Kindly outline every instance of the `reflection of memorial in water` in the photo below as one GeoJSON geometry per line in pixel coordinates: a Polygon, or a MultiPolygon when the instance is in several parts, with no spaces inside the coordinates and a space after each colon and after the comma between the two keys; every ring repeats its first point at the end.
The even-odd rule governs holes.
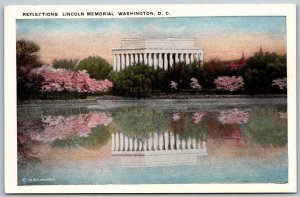
{"type": "Polygon", "coordinates": [[[207,155],[206,145],[206,141],[198,139],[192,137],[188,138],[182,138],[178,135],[174,135],[174,133],[170,131],[165,131],[163,132],[153,132],[147,135],[149,137],[136,137],[128,136],[121,132],[116,132],[112,134],[112,156],[118,159],[121,165],[130,166],[152,166],[175,165],[180,165],[197,164],[197,156],[207,155]]]}

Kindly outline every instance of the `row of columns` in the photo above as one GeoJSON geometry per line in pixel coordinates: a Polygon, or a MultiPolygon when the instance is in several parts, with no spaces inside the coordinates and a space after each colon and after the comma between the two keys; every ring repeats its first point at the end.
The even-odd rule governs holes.
{"type": "Polygon", "coordinates": [[[202,61],[203,61],[203,57],[201,53],[126,53],[122,54],[113,54],[113,70],[116,71],[120,71],[126,68],[135,64],[142,63],[150,66],[156,69],[161,68],[166,70],[170,67],[172,67],[175,63],[182,62],[189,64],[195,61],[197,62],[201,60],[202,61]]]}
{"type": "Polygon", "coordinates": [[[129,137],[120,132],[112,133],[112,152],[119,151],[155,151],[172,150],[176,150],[199,149],[206,149],[206,141],[197,140],[196,138],[180,139],[179,135],[174,135],[174,133],[166,131],[167,132],[160,133],[154,132],[150,134],[148,138],[142,139],[135,138],[133,137],[129,137]]]}

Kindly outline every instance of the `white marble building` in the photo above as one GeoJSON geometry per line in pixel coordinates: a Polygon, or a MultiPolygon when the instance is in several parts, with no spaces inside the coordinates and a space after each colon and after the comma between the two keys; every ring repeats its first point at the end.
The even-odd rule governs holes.
{"type": "Polygon", "coordinates": [[[177,135],[170,131],[166,131],[162,132],[153,132],[148,135],[148,137],[143,138],[139,138],[131,137],[126,135],[121,132],[112,133],[112,155],[142,155],[165,154],[192,153],[196,153],[207,154],[206,149],[206,141],[201,140],[194,138],[190,138],[182,139],[177,135]]]}
{"type": "Polygon", "coordinates": [[[196,48],[194,39],[176,39],[172,38],[162,39],[154,39],[132,38],[125,38],[121,40],[121,48],[116,48],[112,49],[113,57],[113,71],[120,71],[132,65],[139,63],[143,63],[153,67],[154,69],[161,68],[166,70],[176,64],[176,63],[181,62],[188,64],[194,62],[194,61],[198,62],[203,63],[204,50],[200,48],[196,48]]]}
{"type": "Polygon", "coordinates": [[[112,133],[112,141],[111,148],[113,159],[121,165],[134,167],[135,166],[162,166],[185,165],[197,164],[199,156],[207,156],[206,141],[194,138],[181,138],[176,134],[171,131],[166,130],[162,132],[155,132],[149,133],[147,137],[142,138],[138,138],[126,135],[121,132],[116,132],[112,133]]]}

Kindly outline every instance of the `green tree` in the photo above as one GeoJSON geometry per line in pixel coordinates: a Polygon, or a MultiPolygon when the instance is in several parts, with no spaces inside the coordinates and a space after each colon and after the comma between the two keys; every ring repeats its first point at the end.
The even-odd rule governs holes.
{"type": "Polygon", "coordinates": [[[107,78],[112,69],[111,65],[104,59],[102,57],[96,56],[91,56],[82,60],[75,66],[75,70],[87,70],[88,74],[89,72],[90,77],[98,80],[105,79],[107,78]]]}
{"type": "Polygon", "coordinates": [[[168,75],[168,74],[164,69],[158,68],[158,69],[154,71],[154,78],[152,86],[153,91],[157,92],[169,92],[171,91],[170,82],[168,75]]]}
{"type": "Polygon", "coordinates": [[[78,59],[54,59],[52,63],[54,69],[55,68],[61,68],[65,69],[74,70],[75,68],[76,63],[77,65],[78,59]]]}
{"type": "Polygon", "coordinates": [[[173,81],[178,82],[178,88],[181,89],[190,89],[190,79],[193,78],[197,78],[199,82],[201,79],[202,69],[199,62],[194,62],[190,64],[186,64],[182,62],[178,62],[180,63],[177,63],[171,68],[167,71],[168,73],[169,82],[168,86],[170,86],[170,81],[173,81]]]}
{"type": "MultiPolygon", "coordinates": [[[[43,63],[37,53],[41,50],[40,49],[39,45],[34,42],[26,40],[18,40],[16,43],[16,51],[17,73],[17,95],[18,99],[26,99],[30,97],[34,96],[37,91],[37,87],[32,86],[30,88],[25,85],[29,82],[28,76],[29,72],[34,68],[42,66],[43,63]]],[[[40,79],[36,79],[36,83],[41,80],[40,79]]]]}
{"type": "Polygon", "coordinates": [[[280,111],[274,107],[268,106],[264,108],[255,108],[251,113],[251,118],[249,122],[245,125],[243,129],[251,134],[252,138],[255,142],[260,144],[265,150],[269,147],[281,147],[286,145],[287,141],[287,120],[280,117],[280,111]]]}
{"type": "Polygon", "coordinates": [[[40,49],[39,45],[32,41],[21,39],[23,40],[18,40],[16,43],[16,52],[17,68],[23,67],[31,69],[36,67],[40,67],[43,63],[38,55],[38,53],[40,50],[40,49]]]}
{"type": "Polygon", "coordinates": [[[225,76],[230,74],[230,72],[229,70],[221,60],[217,59],[212,59],[203,63],[203,71],[200,83],[202,82],[204,87],[210,89],[215,88],[214,79],[218,77],[219,76],[225,76]]]}
{"type": "Polygon", "coordinates": [[[122,72],[115,73],[110,76],[112,80],[114,85],[113,90],[114,93],[120,95],[139,98],[142,97],[149,95],[152,90],[152,87],[154,83],[154,70],[153,68],[146,65],[138,64],[137,65],[131,66],[121,71],[122,72]]]}
{"type": "Polygon", "coordinates": [[[275,53],[264,52],[261,50],[253,55],[253,56],[248,58],[246,62],[246,69],[244,73],[245,89],[247,93],[252,94],[270,93],[279,92],[276,88],[272,86],[272,80],[277,78],[281,78],[286,77],[286,55],[279,55],[275,53]]]}

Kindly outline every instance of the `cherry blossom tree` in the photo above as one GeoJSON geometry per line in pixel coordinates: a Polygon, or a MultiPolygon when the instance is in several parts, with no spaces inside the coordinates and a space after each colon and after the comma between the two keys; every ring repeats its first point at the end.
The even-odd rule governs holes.
{"type": "Polygon", "coordinates": [[[176,136],[179,133],[185,132],[184,131],[185,126],[184,121],[185,123],[183,116],[182,118],[182,114],[178,112],[174,112],[176,113],[173,113],[171,118],[170,125],[170,126],[175,134],[176,136]]]}
{"type": "Polygon", "coordinates": [[[233,109],[221,111],[219,113],[218,119],[221,123],[226,124],[238,124],[247,123],[249,118],[249,112],[248,112],[245,110],[241,110],[237,108],[235,108],[233,109]]]}
{"type": "Polygon", "coordinates": [[[278,78],[273,80],[272,86],[277,86],[279,89],[284,90],[287,88],[287,78],[285,77],[283,78],[278,78]]]}
{"type": "Polygon", "coordinates": [[[40,162],[40,160],[37,152],[33,150],[33,145],[38,145],[39,143],[32,139],[27,133],[19,132],[17,134],[17,161],[19,166],[26,166],[30,164],[33,164],[37,162],[40,162]]]}
{"type": "Polygon", "coordinates": [[[207,113],[205,112],[196,112],[192,114],[194,115],[192,117],[193,121],[194,124],[199,124],[202,120],[203,116],[207,113]]]}
{"type": "Polygon", "coordinates": [[[240,90],[244,85],[244,81],[242,77],[240,75],[239,77],[233,76],[232,77],[226,76],[220,76],[214,80],[214,84],[216,85],[216,89],[219,90],[234,91],[240,90]]]}
{"type": "Polygon", "coordinates": [[[190,85],[192,89],[198,89],[198,90],[202,89],[202,87],[198,82],[197,78],[191,78],[191,82],[190,85]]]}
{"type": "Polygon", "coordinates": [[[62,92],[62,91],[82,93],[85,92],[87,93],[106,92],[113,86],[112,82],[106,79],[98,81],[89,77],[89,74],[84,70],[76,72],[71,70],[65,69],[56,69],[48,65],[44,65],[44,66],[34,69],[29,73],[29,77],[30,81],[27,85],[29,87],[34,85],[36,77],[42,77],[41,88],[41,92],[62,92]]]}
{"type": "Polygon", "coordinates": [[[173,121],[177,121],[177,120],[181,119],[180,113],[173,113],[172,115],[172,119],[173,121]]]}
{"type": "Polygon", "coordinates": [[[171,85],[170,83],[172,89],[175,89],[176,90],[178,85],[179,84],[173,81],[171,81],[171,85]]]}
{"type": "Polygon", "coordinates": [[[105,113],[97,113],[91,112],[87,114],[74,115],[66,117],[60,116],[52,117],[54,116],[47,116],[43,117],[42,122],[43,120],[44,130],[41,132],[30,132],[31,138],[38,141],[47,142],[52,142],[57,139],[62,140],[74,137],[86,137],[92,132],[92,128],[102,125],[107,126],[112,122],[112,118],[109,114],[105,113]]]}

